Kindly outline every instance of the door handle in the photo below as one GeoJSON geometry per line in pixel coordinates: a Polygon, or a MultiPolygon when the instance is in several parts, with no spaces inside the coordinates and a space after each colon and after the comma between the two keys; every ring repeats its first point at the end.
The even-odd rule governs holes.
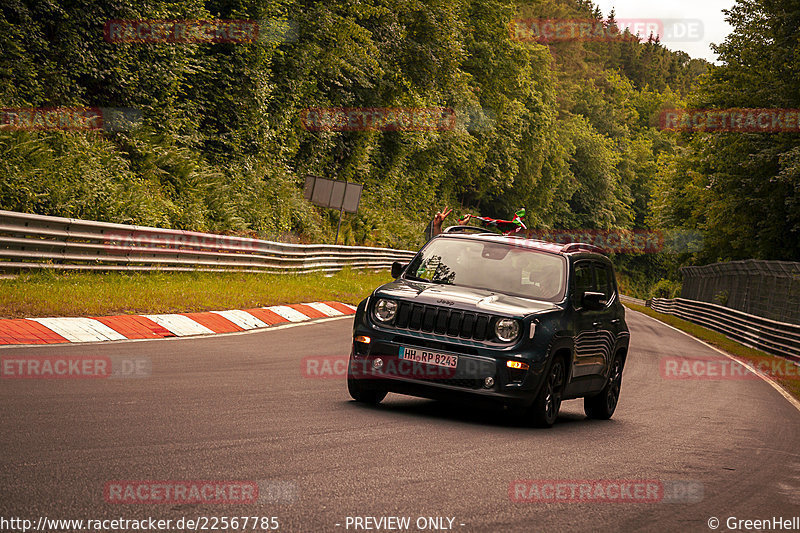
{"type": "Polygon", "coordinates": [[[592,324],[595,329],[599,328],[602,324],[602,323],[598,321],[599,322],[593,322],[592,324]]]}
{"type": "Polygon", "coordinates": [[[620,319],[614,319],[610,322],[613,324],[617,324],[620,323],[620,319]]]}

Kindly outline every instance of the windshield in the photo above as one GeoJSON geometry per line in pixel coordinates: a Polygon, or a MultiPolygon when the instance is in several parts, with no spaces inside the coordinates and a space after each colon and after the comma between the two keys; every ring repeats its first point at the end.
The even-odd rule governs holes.
{"type": "Polygon", "coordinates": [[[560,301],[564,297],[566,262],[563,257],[525,248],[496,243],[465,239],[440,238],[431,241],[411,263],[405,277],[409,279],[441,284],[483,289],[532,299],[548,301],[560,301]]]}

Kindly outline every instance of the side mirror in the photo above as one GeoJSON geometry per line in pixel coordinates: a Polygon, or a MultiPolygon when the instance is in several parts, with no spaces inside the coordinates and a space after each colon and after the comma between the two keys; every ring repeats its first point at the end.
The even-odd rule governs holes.
{"type": "Polygon", "coordinates": [[[608,298],[605,294],[598,292],[585,292],[582,298],[582,305],[585,309],[594,311],[601,310],[605,308],[608,302],[608,298]]]}
{"type": "Polygon", "coordinates": [[[396,279],[400,277],[407,266],[408,265],[398,262],[393,262],[391,269],[391,274],[394,279],[396,279]]]}

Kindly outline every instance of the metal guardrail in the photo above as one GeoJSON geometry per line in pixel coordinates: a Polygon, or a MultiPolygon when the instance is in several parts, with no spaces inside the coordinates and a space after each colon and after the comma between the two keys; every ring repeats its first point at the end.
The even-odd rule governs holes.
{"type": "MultiPolygon", "coordinates": [[[[193,271],[299,273],[336,271],[346,267],[357,269],[386,269],[395,261],[407,262],[416,255],[415,251],[350,246],[289,244],[239,237],[37,215],[0,210],[0,271],[27,269],[60,269],[106,271],[193,271]]],[[[779,322],[714,304],[683,299],[657,299],[645,301],[621,295],[623,301],[649,306],[658,311],[674,315],[722,333],[746,345],[800,362],[800,325],[779,322]]]]}
{"type": "Polygon", "coordinates": [[[800,363],[800,325],[780,322],[714,304],[678,298],[679,299],[654,299],[648,302],[650,308],[662,313],[670,314],[721,333],[747,346],[769,353],[785,357],[800,363]]]}
{"type": "Polygon", "coordinates": [[[646,301],[644,300],[639,299],[620,294],[619,296],[621,301],[624,303],[627,303],[634,304],[642,306],[646,306],[646,301]]]}
{"type": "Polygon", "coordinates": [[[55,269],[109,271],[209,271],[231,272],[300,273],[337,271],[345,267],[376,270],[389,268],[394,261],[408,262],[417,253],[409,250],[316,244],[288,244],[249,238],[47,216],[0,210],[0,271],[12,271],[22,269],[55,269]]]}
{"type": "Polygon", "coordinates": [[[783,322],[796,323],[800,322],[800,262],[754,260],[745,260],[711,264],[703,266],[690,266],[680,268],[683,277],[681,297],[685,299],[720,304],[733,309],[783,322]]]}

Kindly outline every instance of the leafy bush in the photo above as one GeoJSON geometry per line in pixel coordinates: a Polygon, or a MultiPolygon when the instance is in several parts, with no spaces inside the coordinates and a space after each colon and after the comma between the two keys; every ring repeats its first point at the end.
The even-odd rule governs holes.
{"type": "Polygon", "coordinates": [[[651,298],[666,298],[668,299],[680,297],[681,287],[681,283],[675,281],[664,279],[662,279],[655,283],[651,291],[651,298]]]}
{"type": "MultiPolygon", "coordinates": [[[[0,208],[99,220],[294,240],[333,242],[339,212],[310,205],[301,194],[306,174],[354,181],[365,185],[359,213],[343,217],[340,242],[410,248],[421,245],[423,232],[435,212],[448,204],[459,211],[505,218],[525,206],[531,226],[574,229],[642,227],[647,214],[658,155],[674,151],[674,137],[653,127],[650,120],[661,107],[686,91],[702,69],[684,54],[671,52],[655,42],[541,44],[516,41],[507,30],[519,7],[501,0],[369,0],[362,2],[155,0],[146,3],[87,0],[78,4],[57,0],[46,2],[11,2],[0,9],[0,100],[3,107],[97,106],[141,109],[144,124],[136,130],[119,133],[82,133],[0,132],[0,208]],[[110,19],[215,19],[290,20],[294,29],[285,40],[211,44],[117,44],[103,41],[103,24],[110,19]],[[459,118],[454,130],[365,132],[307,131],[299,118],[311,107],[439,107],[454,109],[459,118]]],[[[603,18],[590,2],[530,2],[530,17],[603,18]]]]}

